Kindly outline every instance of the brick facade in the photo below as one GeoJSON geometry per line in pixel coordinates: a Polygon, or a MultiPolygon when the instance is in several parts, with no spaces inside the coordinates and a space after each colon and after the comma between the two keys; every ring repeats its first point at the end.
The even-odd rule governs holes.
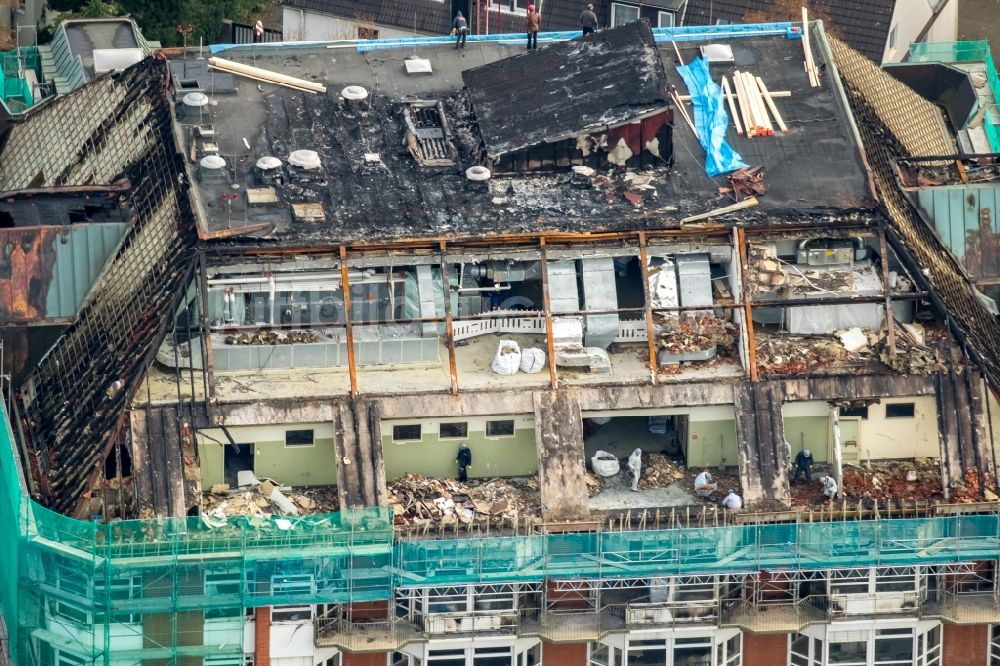
{"type": "Polygon", "coordinates": [[[958,625],[944,624],[943,628],[942,643],[943,666],[986,666],[987,660],[988,625],[958,625]]]}
{"type": "Polygon", "coordinates": [[[788,663],[788,634],[753,634],[746,631],[743,635],[743,666],[778,666],[788,663]]]}
{"type": "Polygon", "coordinates": [[[254,639],[255,651],[255,666],[270,666],[270,645],[271,623],[271,607],[261,607],[255,609],[255,635],[254,639]]]}
{"type": "Polygon", "coordinates": [[[342,655],[342,666],[385,666],[387,661],[387,654],[383,652],[381,653],[353,654],[344,652],[342,655]]]}
{"type": "Polygon", "coordinates": [[[551,664],[561,666],[586,666],[587,662],[587,643],[571,643],[573,644],[543,642],[542,653],[542,660],[545,665],[551,664]]]}

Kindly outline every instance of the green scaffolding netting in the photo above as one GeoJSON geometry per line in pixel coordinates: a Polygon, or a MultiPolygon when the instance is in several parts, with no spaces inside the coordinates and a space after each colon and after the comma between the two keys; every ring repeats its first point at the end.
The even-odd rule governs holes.
{"type": "Polygon", "coordinates": [[[380,508],[301,517],[206,519],[194,518],[88,523],[53,513],[27,497],[7,421],[0,431],[0,540],[4,566],[0,567],[0,607],[9,630],[13,664],[81,663],[110,665],[207,664],[207,657],[242,659],[246,608],[392,599],[396,587],[539,581],[555,578],[639,578],[653,576],[876,566],[923,566],[1000,558],[1000,517],[995,515],[741,526],[619,532],[402,541],[394,544],[390,513],[380,508]]]}

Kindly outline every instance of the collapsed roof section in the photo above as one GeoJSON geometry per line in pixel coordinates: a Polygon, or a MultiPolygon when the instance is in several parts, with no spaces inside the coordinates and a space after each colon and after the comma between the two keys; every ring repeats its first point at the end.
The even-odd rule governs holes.
{"type": "Polygon", "coordinates": [[[126,409],[171,312],[177,310],[178,290],[192,269],[193,219],[172,133],[171,110],[166,98],[167,64],[151,58],[123,72],[107,75],[18,119],[0,158],[0,191],[42,187],[70,188],[97,183],[129,182],[133,187],[123,192],[123,209],[131,212],[125,234],[76,317],[25,382],[22,392],[33,493],[48,506],[63,513],[74,512],[122,432],[127,418],[126,409]]]}
{"type": "Polygon", "coordinates": [[[668,84],[652,31],[643,20],[528,52],[465,71],[462,75],[488,156],[493,159],[521,150],[615,127],[668,107],[668,84]]]}
{"type": "MultiPolygon", "coordinates": [[[[860,128],[878,195],[889,221],[888,238],[894,249],[922,290],[928,291],[931,300],[947,320],[951,331],[994,388],[1000,387],[1000,325],[984,304],[962,267],[909,200],[896,181],[896,160],[911,157],[933,157],[955,153],[955,145],[949,134],[942,111],[888,74],[875,67],[859,53],[837,39],[828,36],[832,54],[860,128]]],[[[955,455],[952,472],[960,473],[961,463],[986,473],[986,460],[960,460],[955,455]]]]}

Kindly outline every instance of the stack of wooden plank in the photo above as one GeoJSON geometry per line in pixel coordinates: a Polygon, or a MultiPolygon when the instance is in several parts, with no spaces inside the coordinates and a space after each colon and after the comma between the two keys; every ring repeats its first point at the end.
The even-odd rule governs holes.
{"type": "Polygon", "coordinates": [[[777,108],[772,95],[761,78],[750,73],[737,70],[733,74],[733,83],[731,88],[728,78],[723,77],[721,86],[728,103],[735,127],[738,135],[750,137],[773,136],[775,125],[783,133],[787,133],[787,128],[777,108]]]}

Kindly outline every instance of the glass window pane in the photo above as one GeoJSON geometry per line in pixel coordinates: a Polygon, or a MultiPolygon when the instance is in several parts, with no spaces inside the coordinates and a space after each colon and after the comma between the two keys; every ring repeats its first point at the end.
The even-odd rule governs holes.
{"type": "Polygon", "coordinates": [[[849,642],[839,642],[831,643],[829,647],[829,664],[855,665],[864,666],[867,660],[867,641],[851,641],[849,642]]]}
{"type": "Polygon", "coordinates": [[[877,637],[875,643],[875,664],[889,663],[893,664],[898,663],[908,663],[912,662],[914,650],[913,649],[913,641],[911,637],[895,637],[891,638],[877,637]]]}

